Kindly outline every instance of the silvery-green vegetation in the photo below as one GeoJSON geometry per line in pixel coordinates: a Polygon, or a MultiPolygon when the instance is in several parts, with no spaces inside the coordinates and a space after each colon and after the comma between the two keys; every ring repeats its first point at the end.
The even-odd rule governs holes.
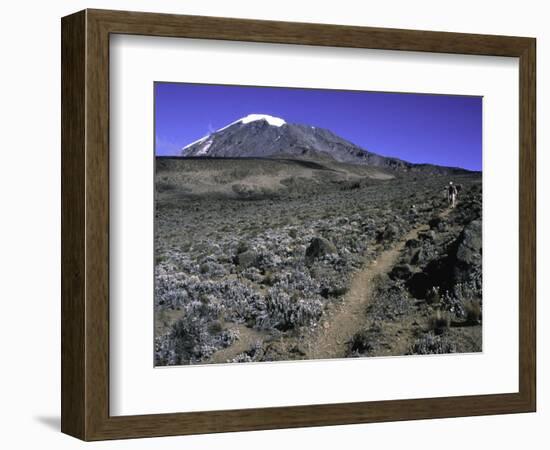
{"type": "Polygon", "coordinates": [[[216,355],[227,351],[228,360],[239,362],[302,359],[307,357],[306,339],[311,330],[319,329],[329,307],[343,301],[354,273],[401,239],[407,232],[425,223],[430,228],[406,244],[394,268],[376,280],[375,295],[364,312],[364,325],[346,345],[347,357],[481,351],[482,291],[481,262],[481,175],[476,173],[443,174],[408,171],[394,173],[377,168],[332,162],[277,159],[156,159],[155,302],[155,365],[173,365],[218,362],[216,355]],[[458,206],[442,219],[438,214],[448,207],[444,190],[450,179],[462,186],[458,206]]]}

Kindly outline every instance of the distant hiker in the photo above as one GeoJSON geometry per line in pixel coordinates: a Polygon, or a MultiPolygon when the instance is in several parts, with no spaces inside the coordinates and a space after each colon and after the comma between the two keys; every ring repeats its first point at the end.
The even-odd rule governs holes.
{"type": "Polygon", "coordinates": [[[450,181],[447,190],[449,204],[453,209],[455,206],[458,193],[456,186],[454,185],[452,181],[450,181]]]}

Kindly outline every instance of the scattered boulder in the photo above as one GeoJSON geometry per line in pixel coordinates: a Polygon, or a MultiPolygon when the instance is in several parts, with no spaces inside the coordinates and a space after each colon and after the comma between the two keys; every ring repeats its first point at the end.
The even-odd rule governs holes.
{"type": "MultiPolygon", "coordinates": [[[[456,239],[447,247],[446,252],[439,255],[427,255],[426,253],[429,249],[428,243],[434,242],[433,238],[425,239],[435,231],[431,230],[420,236],[427,243],[415,252],[410,259],[410,265],[424,265],[425,261],[430,261],[423,267],[421,272],[414,273],[406,279],[406,272],[401,269],[394,268],[390,276],[394,279],[398,278],[407,280],[406,286],[415,298],[424,299],[431,288],[438,287],[445,291],[454,289],[456,285],[476,280],[481,270],[482,241],[481,236],[482,230],[481,221],[477,220],[467,225],[456,239]]],[[[442,222],[438,222],[437,226],[440,226],[442,222]]]]}
{"type": "Polygon", "coordinates": [[[235,262],[239,267],[244,268],[255,266],[258,262],[259,256],[254,250],[248,250],[238,254],[235,258],[235,262]]]}
{"type": "Polygon", "coordinates": [[[410,239],[406,241],[405,246],[408,248],[418,248],[420,245],[421,244],[419,240],[417,239],[410,239]]]}
{"type": "Polygon", "coordinates": [[[199,269],[200,273],[205,275],[207,274],[211,276],[221,276],[227,274],[227,270],[223,265],[216,262],[208,260],[200,264],[199,269]]]}
{"type": "Polygon", "coordinates": [[[334,285],[321,287],[320,291],[319,292],[321,296],[325,298],[334,297],[339,297],[345,295],[348,290],[347,286],[345,286],[340,284],[336,284],[334,285]]]}
{"type": "Polygon", "coordinates": [[[468,280],[470,272],[476,267],[481,266],[482,250],[482,225],[480,220],[475,220],[465,227],[458,238],[458,245],[456,253],[456,261],[454,269],[454,278],[456,282],[462,282],[468,280]]]}
{"type": "Polygon", "coordinates": [[[390,278],[394,280],[399,279],[405,280],[409,279],[412,275],[412,271],[410,266],[408,264],[404,264],[400,265],[395,265],[389,274],[390,278]]]}
{"type": "Polygon", "coordinates": [[[431,229],[427,231],[419,233],[419,238],[423,240],[429,240],[434,241],[436,237],[435,231],[431,229]]]}
{"type": "Polygon", "coordinates": [[[377,240],[378,242],[391,241],[395,239],[398,235],[399,234],[399,230],[398,226],[393,223],[389,223],[382,231],[378,233],[377,240]]]}
{"type": "Polygon", "coordinates": [[[327,255],[337,253],[337,250],[333,243],[326,239],[321,237],[314,237],[307,248],[305,254],[306,261],[309,265],[316,259],[323,257],[327,255]]]}

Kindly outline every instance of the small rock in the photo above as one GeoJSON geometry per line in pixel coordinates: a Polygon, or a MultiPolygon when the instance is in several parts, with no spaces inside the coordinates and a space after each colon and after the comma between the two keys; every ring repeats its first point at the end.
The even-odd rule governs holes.
{"type": "Polygon", "coordinates": [[[305,253],[306,263],[311,264],[314,260],[324,256],[337,253],[336,247],[331,242],[324,238],[320,237],[314,237],[307,248],[305,253]]]}
{"type": "Polygon", "coordinates": [[[402,265],[397,265],[393,268],[389,274],[390,278],[395,280],[398,279],[406,280],[410,278],[412,276],[412,272],[411,268],[408,264],[404,264],[402,265]]]}

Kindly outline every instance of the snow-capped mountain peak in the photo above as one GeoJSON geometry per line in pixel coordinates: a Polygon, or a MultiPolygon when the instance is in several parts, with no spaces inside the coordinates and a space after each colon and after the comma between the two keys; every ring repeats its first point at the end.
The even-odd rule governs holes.
{"type": "Polygon", "coordinates": [[[328,130],[307,125],[287,123],[284,119],[265,114],[249,114],[184,147],[181,152],[182,156],[191,157],[274,157],[283,156],[304,158],[309,159],[318,157],[334,159],[341,162],[366,163],[367,154],[364,150],[348,141],[337,136],[328,130]]]}
{"type": "Polygon", "coordinates": [[[413,169],[432,173],[453,173],[454,168],[443,168],[427,164],[416,165],[396,158],[386,157],[369,151],[339,136],[327,129],[307,124],[287,123],[283,119],[264,114],[249,114],[206,136],[184,147],[181,152],[182,157],[215,158],[284,158],[321,161],[332,160],[342,163],[367,165],[395,170],[409,170],[413,169]]]}
{"type": "Polygon", "coordinates": [[[284,119],[264,114],[250,114],[236,121],[245,124],[259,120],[263,120],[267,121],[269,125],[280,127],[286,123],[284,119]]]}
{"type": "Polygon", "coordinates": [[[280,127],[287,123],[284,119],[265,114],[250,114],[237,120],[232,122],[216,131],[216,133],[220,131],[224,130],[236,124],[248,124],[252,122],[263,120],[267,122],[270,126],[280,127]]]}
{"type": "Polygon", "coordinates": [[[201,143],[201,147],[197,151],[195,155],[197,156],[202,155],[206,155],[209,148],[212,142],[209,139],[211,136],[237,124],[248,124],[252,122],[263,120],[267,122],[271,126],[280,127],[286,124],[285,120],[281,118],[265,114],[250,114],[235,121],[234,121],[210,134],[199,139],[189,144],[182,148],[182,152],[193,146],[201,143]]]}

